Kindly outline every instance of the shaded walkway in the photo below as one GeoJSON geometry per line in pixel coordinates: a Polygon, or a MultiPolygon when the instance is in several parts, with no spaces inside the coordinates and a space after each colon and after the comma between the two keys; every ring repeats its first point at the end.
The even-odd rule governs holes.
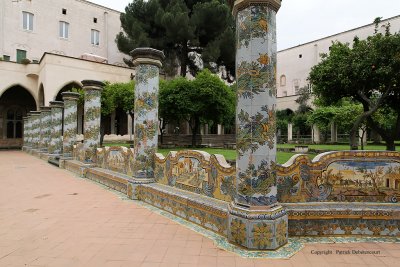
{"type": "Polygon", "coordinates": [[[288,260],[264,259],[246,259],[217,248],[211,240],[143,207],[122,199],[117,195],[87,180],[79,178],[68,172],[52,166],[34,157],[18,151],[0,151],[0,266],[80,266],[84,267],[97,266],[221,266],[239,267],[252,266],[351,266],[359,265],[380,266],[398,266],[400,259],[400,244],[367,243],[363,244],[307,244],[304,249],[288,260]],[[379,255],[336,255],[336,250],[344,251],[350,249],[381,251],[379,255]],[[314,255],[312,251],[332,250],[334,255],[314,255]]]}

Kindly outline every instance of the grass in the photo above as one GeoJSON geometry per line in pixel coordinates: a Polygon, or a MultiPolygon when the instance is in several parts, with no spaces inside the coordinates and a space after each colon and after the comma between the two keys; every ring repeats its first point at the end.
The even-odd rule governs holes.
{"type": "MultiPolygon", "coordinates": [[[[232,149],[212,148],[189,148],[177,147],[175,148],[168,148],[158,149],[157,152],[163,154],[165,157],[170,151],[191,150],[199,150],[204,151],[210,154],[220,154],[224,156],[228,160],[236,160],[236,150],[232,149]]],[[[349,150],[349,145],[345,144],[322,144],[311,144],[307,146],[311,149],[332,151],[343,150],[349,150]]],[[[279,164],[283,164],[287,162],[292,156],[299,153],[283,152],[277,151],[277,161],[279,164]]],[[[366,150],[383,150],[387,149],[385,145],[368,145],[363,148],[366,150]]],[[[105,143],[104,146],[122,146],[129,147],[129,144],[125,143],[105,143]]],[[[278,144],[278,148],[294,148],[297,144],[278,144]]],[[[316,154],[309,153],[308,155],[310,159],[315,158],[316,154]]],[[[397,151],[400,151],[400,144],[396,143],[397,147],[396,148],[397,151]]]]}
{"type": "MultiPolygon", "coordinates": [[[[193,148],[195,149],[189,148],[178,147],[176,148],[168,148],[158,149],[157,152],[163,154],[165,157],[170,151],[191,150],[199,150],[204,151],[210,154],[220,154],[224,156],[226,160],[236,160],[236,150],[232,149],[212,148],[193,148]]],[[[277,162],[281,164],[285,163],[294,155],[298,153],[282,152],[277,152],[277,162]]],[[[124,146],[129,147],[129,144],[123,143],[106,143],[103,145],[108,146],[124,146]]],[[[316,155],[314,154],[309,154],[311,159],[312,158],[316,155]]]]}
{"type": "MultiPolygon", "coordinates": [[[[349,148],[350,148],[348,144],[311,144],[307,145],[310,149],[323,150],[331,151],[344,150],[349,150],[349,148]]],[[[386,150],[386,146],[384,145],[368,145],[364,147],[364,150],[386,150]]],[[[295,144],[278,144],[278,148],[293,148],[297,145],[295,144]]],[[[397,149],[395,150],[400,151],[400,147],[398,143],[396,148],[397,149]]],[[[361,149],[360,145],[358,149],[361,149]]]]}

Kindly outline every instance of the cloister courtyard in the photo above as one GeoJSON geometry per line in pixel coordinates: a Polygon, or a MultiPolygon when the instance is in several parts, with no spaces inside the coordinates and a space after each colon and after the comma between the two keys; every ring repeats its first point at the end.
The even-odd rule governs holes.
{"type": "Polygon", "coordinates": [[[65,170],[53,166],[44,161],[20,151],[0,151],[0,176],[2,183],[0,190],[0,266],[81,266],[85,267],[96,266],[234,266],[242,267],[249,266],[397,266],[400,259],[400,246],[392,243],[338,243],[334,244],[318,243],[304,243],[302,248],[289,257],[264,259],[247,257],[224,249],[217,245],[217,241],[191,230],[188,225],[183,225],[172,218],[168,218],[156,209],[139,202],[128,199],[124,196],[65,170]],[[380,253],[375,255],[343,254],[353,250],[380,253]],[[326,255],[319,255],[316,253],[330,253],[326,255]]]}

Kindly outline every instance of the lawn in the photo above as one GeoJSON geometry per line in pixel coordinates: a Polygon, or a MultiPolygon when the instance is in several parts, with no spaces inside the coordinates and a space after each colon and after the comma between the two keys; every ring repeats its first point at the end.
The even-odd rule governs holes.
{"type": "MultiPolygon", "coordinates": [[[[349,150],[349,145],[347,144],[309,144],[311,145],[307,145],[310,149],[323,150],[331,151],[344,150],[349,150]]],[[[364,150],[386,150],[386,146],[384,145],[372,145],[370,144],[366,146],[365,145],[364,150]]],[[[278,148],[293,148],[297,145],[295,144],[278,144],[278,148]]],[[[400,147],[398,143],[396,143],[397,147],[396,148],[397,151],[400,151],[400,147]]],[[[360,145],[358,149],[361,149],[360,145]]]]}
{"type": "MultiPolygon", "coordinates": [[[[170,151],[191,150],[199,150],[207,152],[210,154],[220,154],[224,156],[228,160],[236,160],[236,150],[232,149],[212,148],[186,148],[178,147],[176,148],[168,148],[158,149],[157,152],[163,154],[165,157],[170,151]]],[[[321,145],[312,144],[307,146],[311,149],[331,151],[344,150],[349,150],[349,145],[341,144],[325,144],[321,145]]],[[[287,162],[292,156],[299,153],[283,152],[277,151],[277,161],[279,164],[283,164],[287,162]]],[[[363,149],[368,150],[385,150],[386,147],[383,145],[368,145],[363,149]]],[[[123,143],[105,143],[105,146],[124,146],[129,147],[129,144],[123,143]]],[[[297,144],[278,144],[278,148],[294,148],[297,144]]],[[[308,155],[311,159],[317,155],[310,152],[308,155]]],[[[400,151],[400,144],[397,143],[396,151],[400,151]]]]}
{"type": "MultiPolygon", "coordinates": [[[[204,151],[210,154],[220,154],[224,156],[226,160],[235,160],[236,158],[236,150],[232,149],[212,148],[194,148],[196,149],[179,147],[177,148],[168,148],[158,149],[157,152],[163,154],[165,157],[170,151],[191,150],[199,150],[204,151]]],[[[286,163],[290,158],[291,157],[297,153],[283,152],[277,152],[277,162],[281,164],[286,163]]],[[[123,143],[106,143],[103,145],[108,146],[124,146],[129,147],[129,144],[123,143]]],[[[310,158],[314,158],[315,154],[309,154],[310,158]]]]}

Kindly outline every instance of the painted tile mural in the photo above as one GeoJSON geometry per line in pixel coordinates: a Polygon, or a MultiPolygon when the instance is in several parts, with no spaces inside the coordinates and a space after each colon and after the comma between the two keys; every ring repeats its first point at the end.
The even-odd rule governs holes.
{"type": "Polygon", "coordinates": [[[320,155],[312,162],[305,156],[299,156],[295,158],[287,165],[279,166],[277,172],[278,198],[280,202],[292,203],[299,202],[329,201],[348,202],[377,202],[398,203],[400,196],[400,152],[352,151],[346,151],[344,152],[332,152],[320,155]]]}
{"type": "Polygon", "coordinates": [[[73,146],[76,142],[77,128],[77,110],[79,94],[75,93],[68,92],[63,94],[64,106],[64,121],[63,144],[63,157],[72,157],[72,152],[73,146]]]}
{"type": "Polygon", "coordinates": [[[102,148],[97,148],[97,158],[96,162],[97,166],[105,169],[132,176],[133,172],[133,166],[134,158],[133,149],[128,148],[124,147],[106,147],[102,148]]]}
{"type": "Polygon", "coordinates": [[[234,181],[235,173],[235,168],[231,166],[226,162],[224,157],[220,155],[211,155],[202,151],[189,151],[170,152],[166,158],[160,154],[156,154],[155,180],[159,183],[222,200],[229,202],[233,200],[236,192],[234,181]]]}
{"type": "Polygon", "coordinates": [[[237,19],[237,52],[236,56],[237,72],[237,92],[238,96],[237,115],[237,151],[238,155],[237,164],[237,173],[236,177],[238,185],[236,202],[246,205],[270,205],[277,202],[277,189],[275,185],[276,175],[275,169],[276,153],[276,86],[275,82],[276,76],[276,12],[265,6],[251,6],[238,12],[237,19]]]}
{"type": "Polygon", "coordinates": [[[84,119],[84,138],[85,158],[85,162],[95,162],[96,156],[96,150],[99,146],[100,142],[100,128],[101,106],[101,88],[86,87],[84,86],[85,93],[85,97],[84,112],[85,112],[84,119]]]}
{"type": "Polygon", "coordinates": [[[136,74],[134,120],[134,150],[135,157],[133,165],[133,176],[136,178],[154,178],[154,155],[156,151],[158,139],[158,99],[159,69],[157,66],[145,64],[139,64],[136,69],[136,74]]]}
{"type": "Polygon", "coordinates": [[[48,153],[51,154],[61,154],[62,150],[62,126],[63,106],[63,102],[55,101],[54,102],[50,102],[51,112],[51,136],[48,149],[48,153]]]}

